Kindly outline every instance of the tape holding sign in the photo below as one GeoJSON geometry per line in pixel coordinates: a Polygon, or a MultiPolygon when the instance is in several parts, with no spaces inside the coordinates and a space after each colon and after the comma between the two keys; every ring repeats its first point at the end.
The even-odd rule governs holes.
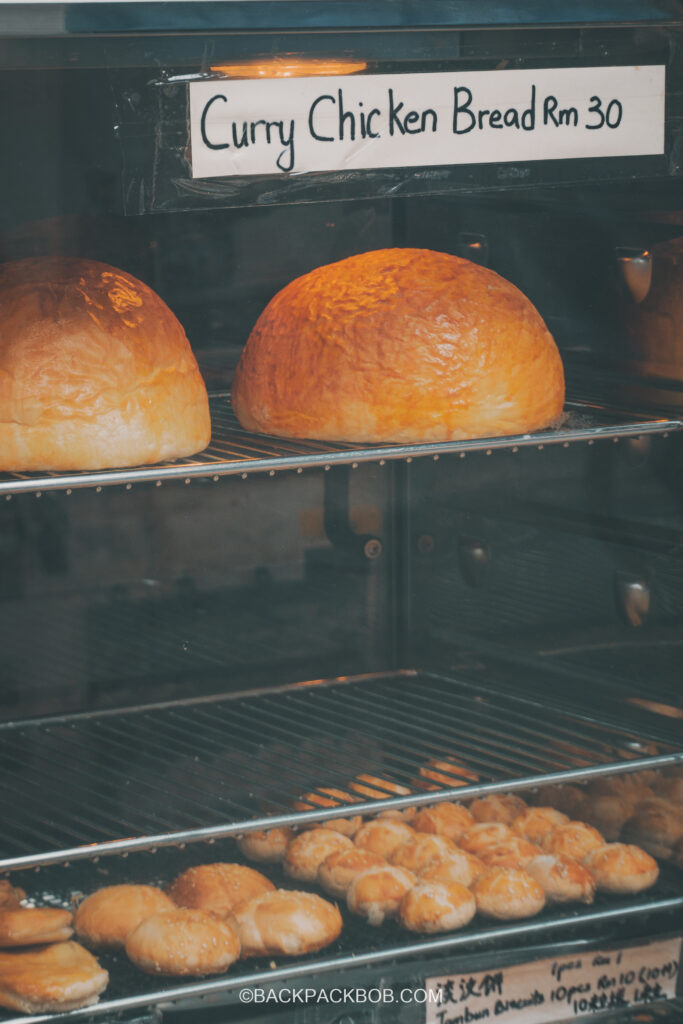
{"type": "Polygon", "coordinates": [[[681,958],[682,939],[678,937],[624,950],[598,951],[539,961],[483,972],[426,979],[425,988],[434,995],[426,1003],[426,1024],[471,1024],[476,1021],[495,1020],[507,1024],[544,1024],[632,1006],[658,1002],[675,996],[681,958]]]}
{"type": "Polygon", "coordinates": [[[320,171],[656,155],[664,152],[665,66],[643,66],[348,76],[254,80],[212,80],[189,83],[192,178],[296,174],[320,171]]]}

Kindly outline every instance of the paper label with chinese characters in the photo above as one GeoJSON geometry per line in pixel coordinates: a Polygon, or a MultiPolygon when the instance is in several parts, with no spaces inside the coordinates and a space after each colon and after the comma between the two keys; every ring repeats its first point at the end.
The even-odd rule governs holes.
{"type": "Polygon", "coordinates": [[[425,989],[436,994],[426,1001],[426,1024],[471,1024],[478,1021],[495,1020],[507,1024],[543,1024],[636,1005],[660,1001],[675,996],[680,963],[682,938],[678,937],[628,949],[585,953],[532,962],[476,973],[425,979],[425,989]]]}
{"type": "Polygon", "coordinates": [[[213,79],[189,83],[192,178],[285,174],[364,169],[652,155],[664,153],[665,66],[654,65],[363,75],[239,80],[213,79]]]}

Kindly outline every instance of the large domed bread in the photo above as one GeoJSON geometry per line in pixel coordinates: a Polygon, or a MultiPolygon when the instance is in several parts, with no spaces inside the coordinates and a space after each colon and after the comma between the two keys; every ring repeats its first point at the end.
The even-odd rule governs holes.
{"type": "Polygon", "coordinates": [[[206,447],[211,437],[207,392],[183,328],[166,304],[150,288],[127,273],[102,263],[69,258],[44,260],[27,259],[0,266],[0,471],[90,470],[137,465],[188,456],[206,447]]]}
{"type": "Polygon", "coordinates": [[[235,411],[244,428],[280,436],[366,443],[440,441],[528,432],[548,426],[562,413],[564,394],[563,368],[556,345],[534,306],[515,286],[490,270],[456,256],[419,249],[386,249],[361,254],[314,270],[290,283],[271,300],[254,327],[237,368],[231,397],[235,411]]]}

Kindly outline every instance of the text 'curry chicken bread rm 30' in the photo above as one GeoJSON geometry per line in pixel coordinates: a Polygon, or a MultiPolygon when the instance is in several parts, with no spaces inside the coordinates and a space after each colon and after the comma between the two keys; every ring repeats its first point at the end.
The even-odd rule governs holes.
{"type": "Polygon", "coordinates": [[[27,259],[0,265],[0,471],[49,471],[90,470],[137,465],[188,456],[206,447],[211,437],[207,391],[182,326],[156,292],[127,273],[97,261],[72,259],[27,259]]]}
{"type": "Polygon", "coordinates": [[[491,270],[452,255],[425,250],[396,248],[368,252],[314,270],[290,283],[271,300],[254,327],[237,367],[232,394],[234,410],[245,429],[286,437],[367,443],[437,442],[529,432],[549,426],[563,413],[564,375],[558,348],[535,307],[515,286],[491,270]]]}

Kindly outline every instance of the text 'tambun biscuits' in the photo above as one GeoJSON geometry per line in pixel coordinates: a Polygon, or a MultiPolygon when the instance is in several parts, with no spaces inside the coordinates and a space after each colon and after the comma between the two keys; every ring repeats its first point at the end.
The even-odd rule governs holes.
{"type": "Polygon", "coordinates": [[[176,878],[167,891],[174,903],[181,907],[204,910],[225,917],[231,914],[240,903],[264,892],[275,888],[272,882],[254,869],[244,865],[221,862],[191,867],[176,878]]]}
{"type": "Polygon", "coordinates": [[[413,873],[401,867],[388,864],[367,869],[355,878],[347,891],[346,897],[349,910],[358,915],[365,917],[370,925],[380,926],[386,918],[395,916],[403,896],[416,884],[416,877],[413,873]]]}
{"type": "Polygon", "coordinates": [[[77,943],[64,941],[27,950],[0,953],[0,1006],[30,1014],[54,1012],[66,1012],[95,1004],[100,994],[108,985],[109,976],[90,952],[77,943]]]}
{"type": "Polygon", "coordinates": [[[641,892],[655,884],[659,875],[659,868],[653,857],[639,847],[622,843],[611,843],[591,852],[586,857],[584,862],[593,877],[599,891],[615,894],[629,894],[641,892]]]}
{"type": "Polygon", "coordinates": [[[513,832],[533,843],[542,845],[547,836],[560,826],[569,823],[570,819],[566,814],[552,807],[545,807],[535,806],[529,807],[514,820],[512,824],[513,832]]]}
{"type": "Polygon", "coordinates": [[[450,883],[456,882],[469,888],[480,874],[487,870],[484,862],[474,855],[460,849],[457,849],[441,860],[431,862],[419,872],[419,880],[450,883]]]}
{"type": "MultiPolygon", "coordinates": [[[[332,808],[349,803],[359,802],[360,798],[352,796],[339,789],[325,788],[316,791],[312,791],[299,798],[293,805],[293,809],[297,811],[311,811],[320,808],[332,808]]],[[[354,815],[348,818],[338,818],[302,826],[305,829],[327,828],[347,836],[352,837],[361,825],[363,818],[359,815],[354,815]]]]}
{"type": "Polygon", "coordinates": [[[21,906],[0,908],[0,947],[4,948],[25,946],[66,941],[74,934],[71,926],[72,918],[71,911],[59,908],[26,908],[21,906]]]}
{"type": "Polygon", "coordinates": [[[283,862],[284,871],[290,878],[300,881],[313,882],[317,880],[319,867],[332,852],[353,848],[353,844],[349,838],[338,832],[328,829],[320,828],[303,832],[292,840],[287,849],[283,862]]]}
{"type": "Polygon", "coordinates": [[[519,836],[514,836],[500,843],[487,846],[480,852],[480,858],[488,867],[525,867],[527,863],[542,852],[541,848],[531,843],[519,836]]]}
{"type": "Polygon", "coordinates": [[[582,813],[582,819],[599,830],[606,840],[610,841],[618,839],[625,823],[633,816],[634,811],[632,802],[625,797],[613,794],[595,794],[589,796],[582,813]]]}
{"type": "Polygon", "coordinates": [[[597,829],[583,822],[571,821],[553,831],[543,842],[543,850],[548,853],[566,856],[581,861],[592,851],[604,845],[604,837],[597,829]]]}
{"type": "Polygon", "coordinates": [[[653,856],[662,860],[672,859],[672,852],[677,843],[683,839],[683,807],[671,801],[653,800],[636,805],[633,815],[622,828],[621,839],[628,843],[634,843],[640,846],[653,856]]]}
{"type": "Polygon", "coordinates": [[[515,794],[492,794],[473,800],[469,805],[469,809],[474,819],[478,822],[501,822],[507,825],[511,825],[515,819],[527,809],[527,805],[524,800],[515,794]]]}
{"type": "Polygon", "coordinates": [[[471,921],[476,911],[476,904],[472,893],[464,886],[455,882],[444,882],[426,881],[422,879],[402,897],[397,914],[399,923],[406,929],[423,934],[430,934],[455,930],[463,927],[471,921]]]}
{"type": "Polygon", "coordinates": [[[474,820],[469,810],[462,805],[451,802],[442,802],[429,807],[420,808],[414,818],[412,824],[416,831],[421,832],[442,835],[456,843],[461,835],[474,824],[474,820]]]}
{"type": "Polygon", "coordinates": [[[337,906],[312,893],[276,889],[242,905],[233,917],[233,923],[240,937],[243,957],[274,956],[295,956],[317,951],[327,946],[336,940],[342,929],[342,918],[337,906]]]}
{"type": "Polygon", "coordinates": [[[390,863],[407,869],[416,874],[429,864],[447,857],[456,851],[457,847],[448,839],[442,836],[425,833],[416,833],[411,839],[393,851],[389,859],[390,863]]]}
{"type": "Polygon", "coordinates": [[[354,843],[358,848],[368,850],[388,859],[395,849],[407,842],[416,834],[413,828],[405,823],[386,818],[378,819],[365,823],[354,836],[354,843]]]}
{"type": "Polygon", "coordinates": [[[161,889],[147,885],[122,884],[102,888],[84,899],[75,911],[73,924],[78,937],[88,945],[97,948],[112,948],[123,947],[128,934],[147,917],[162,911],[174,909],[175,904],[161,889]]]}
{"type": "Polygon", "coordinates": [[[526,870],[514,868],[489,868],[473,883],[472,892],[476,901],[477,909],[485,916],[505,920],[511,920],[530,917],[540,912],[545,903],[545,896],[542,888],[526,870]]]}
{"type": "Polygon", "coordinates": [[[248,859],[258,863],[277,863],[283,860],[287,848],[294,836],[294,831],[288,827],[276,827],[266,830],[257,830],[246,833],[237,839],[237,846],[241,853],[248,859]]]}
{"type": "Polygon", "coordinates": [[[595,883],[592,876],[585,866],[570,858],[559,855],[542,854],[526,864],[525,869],[542,888],[549,903],[579,902],[589,904],[593,902],[595,891],[595,883]]]}
{"type": "Polygon", "coordinates": [[[166,976],[199,976],[222,973],[240,956],[240,941],[232,924],[212,913],[190,908],[176,908],[172,910],[155,914],[141,922],[129,935],[125,944],[126,954],[135,965],[147,973],[166,976]]]}
{"type": "Polygon", "coordinates": [[[335,852],[328,856],[320,866],[318,873],[318,881],[322,888],[330,895],[337,897],[343,897],[356,876],[371,867],[380,866],[386,863],[385,858],[373,852],[355,847],[335,852]]]}
{"type": "Polygon", "coordinates": [[[431,791],[440,789],[466,786],[479,781],[479,775],[474,771],[465,767],[456,758],[442,759],[432,758],[419,769],[418,776],[414,781],[415,788],[431,791]]]}
{"type": "Polygon", "coordinates": [[[511,839],[514,834],[510,827],[501,822],[476,824],[460,837],[458,844],[461,848],[481,858],[482,851],[489,847],[511,839]]]}

